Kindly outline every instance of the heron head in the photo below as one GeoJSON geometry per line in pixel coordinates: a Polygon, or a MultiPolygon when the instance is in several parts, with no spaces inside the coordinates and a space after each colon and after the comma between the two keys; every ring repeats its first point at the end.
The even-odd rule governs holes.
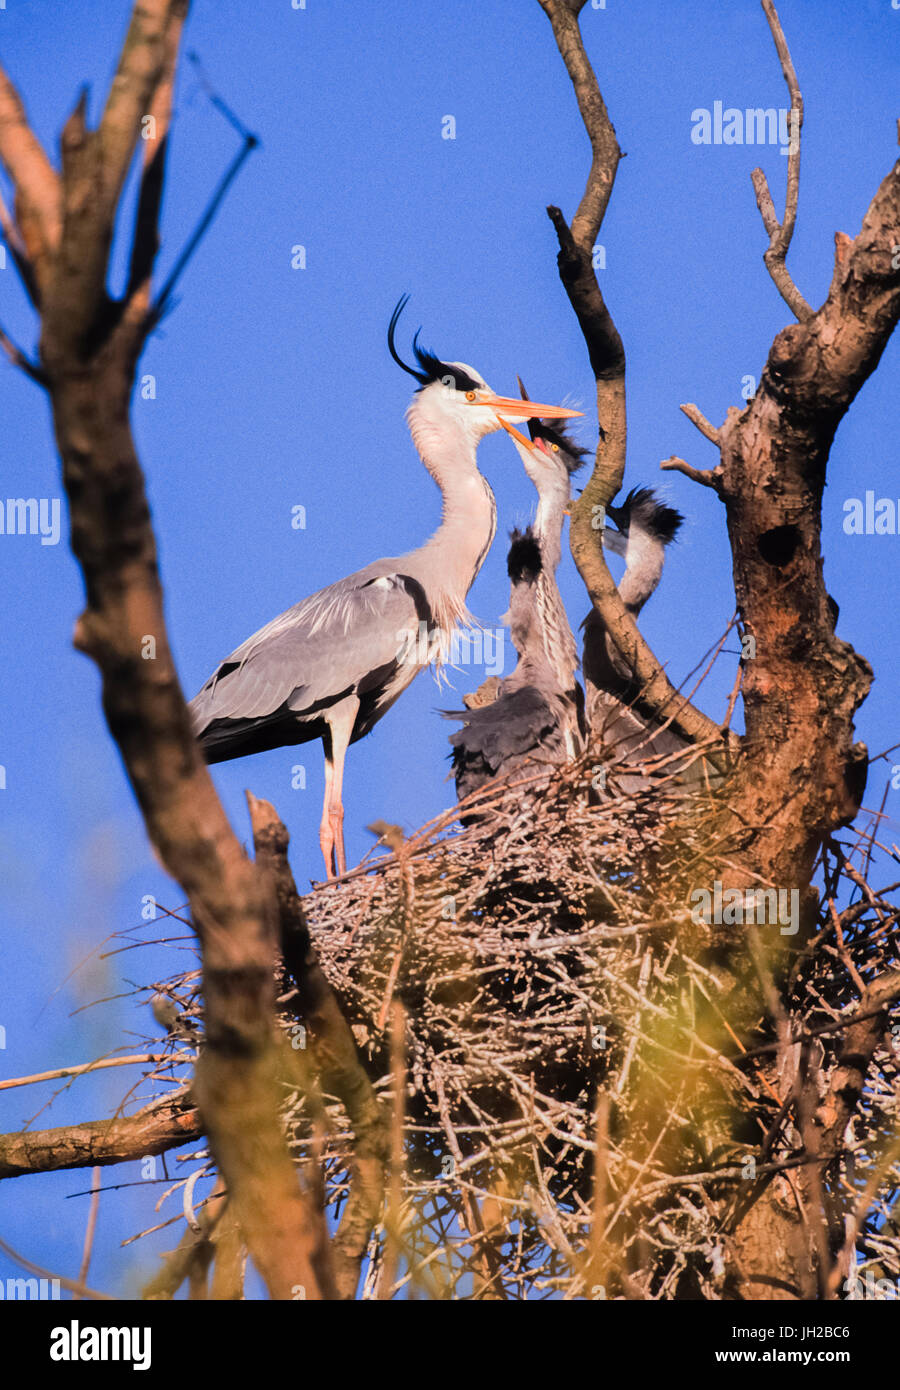
{"type": "Polygon", "coordinates": [[[674,540],[684,521],[682,514],[662,501],[655,491],[648,487],[640,487],[631,490],[619,506],[608,506],[606,511],[624,536],[641,533],[654,542],[666,546],[674,540]]]}
{"type": "Polygon", "coordinates": [[[465,363],[442,360],[419,345],[420,328],[415,334],[412,347],[417,366],[412,368],[402,360],[395,347],[396,326],[408,298],[405,294],[394,309],[388,332],[389,349],[395,361],[419,382],[420,408],[428,414],[433,423],[460,427],[476,444],[485,434],[508,427],[506,417],[525,419],[542,416],[555,419],[563,419],[582,413],[575,410],[497,395],[474,368],[465,363]]]}
{"type": "MultiPolygon", "coordinates": [[[[528,476],[542,496],[550,491],[559,492],[568,500],[571,475],[582,467],[589,450],[580,447],[570,433],[561,426],[555,426],[546,418],[528,418],[528,438],[515,428],[505,423],[504,427],[513,439],[528,476]]],[[[522,382],[518,377],[521,399],[532,405],[522,382]]]]}
{"type": "Polygon", "coordinates": [[[675,539],[684,519],[677,510],[665,504],[651,488],[641,487],[630,491],[619,506],[607,506],[607,513],[618,529],[617,533],[607,526],[604,531],[602,544],[625,559],[625,573],[618,586],[621,596],[632,613],[638,613],[659,584],[664,564],[667,546],[675,539]]]}

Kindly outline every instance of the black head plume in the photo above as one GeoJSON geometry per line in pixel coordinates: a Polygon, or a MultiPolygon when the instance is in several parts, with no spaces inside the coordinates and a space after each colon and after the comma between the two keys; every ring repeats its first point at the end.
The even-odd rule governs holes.
{"type": "Polygon", "coordinates": [[[423,388],[436,381],[441,381],[459,391],[477,390],[483,385],[456,366],[441,361],[435,354],[420,347],[418,341],[421,328],[417,329],[413,342],[413,351],[418,365],[417,369],[406,364],[398,354],[395,344],[395,333],[398,321],[409,299],[409,294],[404,294],[397,303],[391,318],[388,331],[388,345],[392,358],[403,370],[416,379],[423,388]]]}
{"type": "Polygon", "coordinates": [[[669,544],[676,536],[684,521],[683,514],[662,502],[651,488],[641,487],[631,490],[620,506],[609,506],[605,509],[621,532],[627,532],[633,522],[665,544],[669,544]]]}
{"type": "Polygon", "coordinates": [[[539,545],[533,533],[532,528],[528,527],[524,532],[514,529],[510,534],[510,547],[507,558],[508,574],[512,583],[534,583],[542,570],[542,559],[539,545]]]}
{"type": "MultiPolygon", "coordinates": [[[[590,451],[579,446],[571,435],[563,428],[551,425],[544,421],[532,418],[526,421],[530,437],[534,442],[538,437],[545,441],[554,453],[558,452],[569,473],[574,473],[582,467],[590,451]]],[[[521,379],[517,377],[520,393],[523,400],[531,400],[521,379]]]]}

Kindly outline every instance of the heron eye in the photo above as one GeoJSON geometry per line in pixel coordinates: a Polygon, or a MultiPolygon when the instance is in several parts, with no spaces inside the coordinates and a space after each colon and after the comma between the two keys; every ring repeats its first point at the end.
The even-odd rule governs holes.
{"type": "Polygon", "coordinates": [[[559,448],[558,444],[554,443],[551,443],[551,448],[553,452],[559,452],[559,448]]]}
{"type": "Polygon", "coordinates": [[[471,391],[466,392],[466,399],[469,403],[475,401],[476,397],[476,392],[469,390],[471,391]]]}

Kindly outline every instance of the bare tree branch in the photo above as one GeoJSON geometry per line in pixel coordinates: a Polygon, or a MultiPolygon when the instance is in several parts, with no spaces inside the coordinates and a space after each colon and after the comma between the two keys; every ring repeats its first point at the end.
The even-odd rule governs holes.
{"type": "Polygon", "coordinates": [[[573,3],[562,0],[539,0],[550,21],[554,35],[574,88],[583,122],[592,145],[592,164],[584,194],[572,222],[572,237],[581,250],[590,252],[604,217],[614,182],[618,163],[623,157],[593,69],[585,51],[577,18],[585,2],[573,3]]]}
{"type": "Polygon", "coordinates": [[[0,1250],[16,1264],[42,1279],[57,1283],[62,1287],[82,1297],[100,1301],[114,1301],[114,1296],[88,1287],[83,1284],[49,1270],[29,1260],[0,1238],[0,1250]]]}
{"type": "Polygon", "coordinates": [[[279,907],[281,947],[286,971],[297,989],[296,1012],[309,1028],[313,1058],[323,1088],[343,1101],[354,1135],[354,1167],[351,1176],[351,1192],[333,1242],[335,1277],[340,1297],[353,1298],[371,1233],[380,1218],[384,1194],[384,1171],[390,1147],[390,1122],[358,1057],[353,1035],[316,955],[287,856],[289,836],[272,805],[247,793],[257,860],[273,878],[279,907]]]}
{"type": "Polygon", "coordinates": [[[720,467],[710,470],[704,470],[698,469],[679,457],[674,455],[660,462],[661,471],[678,471],[693,481],[717,492],[721,491],[721,472],[720,467]]]}
{"type": "MultiPolygon", "coordinates": [[[[82,1285],[86,1285],[94,1243],[99,1208],[101,1181],[101,1170],[98,1164],[92,1169],[92,1186],[91,1199],[85,1233],[81,1265],[79,1271],[79,1278],[78,1282],[82,1285]]],[[[73,1302],[81,1296],[77,1293],[73,1293],[73,1302]]]]}
{"type": "MultiPolygon", "coordinates": [[[[244,853],[226,818],[192,731],[167,637],[153,531],[128,416],[134,369],[147,329],[147,277],[152,261],[149,215],[158,216],[160,196],[145,174],[141,211],[131,251],[137,314],[110,302],[105,287],[118,203],[146,114],[166,122],[177,44],[187,0],[137,0],[99,130],[87,130],[83,95],[62,133],[63,229],[42,286],[41,362],[48,378],[56,435],[70,507],[73,550],[83,572],[87,603],[76,629],[76,645],[93,657],[102,674],[104,711],[161,863],[185,888],[202,947],[206,1032],[192,1093],[254,1262],[273,1297],[291,1299],[300,1285],[310,1299],[334,1294],[325,1221],[312,1196],[303,1189],[286,1145],[280,1117],[282,1066],[274,1016],[274,969],[277,950],[277,916],[271,890],[244,853]]],[[[20,122],[15,134],[26,150],[13,177],[35,184],[43,166],[20,122]]],[[[53,245],[49,208],[40,217],[41,246],[53,245]]],[[[0,119],[0,152],[11,143],[0,119]]]]}
{"type": "Polygon", "coordinates": [[[84,1075],[108,1068],[137,1064],[174,1063],[193,1060],[192,1054],[141,1053],[128,1055],[100,1058],[92,1062],[54,1069],[40,1073],[0,1081],[0,1091],[53,1080],[84,1075]]]}
{"type": "Polygon", "coordinates": [[[37,308],[39,303],[39,292],[35,278],[34,269],[30,262],[26,248],[20,232],[9,212],[3,199],[0,194],[0,228],[8,246],[21,281],[32,304],[37,308]]]}
{"type": "Polygon", "coordinates": [[[227,1209],[223,1187],[220,1180],[211,1195],[214,1200],[198,1214],[196,1227],[186,1226],[176,1248],[163,1256],[158,1270],[142,1290],[142,1298],[148,1301],[167,1301],[173,1299],[186,1279],[190,1284],[192,1297],[196,1297],[198,1281],[205,1282],[209,1266],[213,1256],[212,1237],[227,1209]]]}
{"type": "Polygon", "coordinates": [[[0,159],[12,182],[15,192],[15,214],[24,251],[30,263],[30,273],[39,287],[49,274],[49,261],[58,249],[62,224],[61,198],[58,177],[29,126],[21,99],[7,75],[0,68],[0,159]]]}
{"type": "Polygon", "coordinates": [[[155,86],[145,119],[148,123],[145,138],[143,167],[126,296],[127,312],[139,321],[149,310],[152,273],[159,247],[158,225],[161,207],[177,60],[187,4],[172,12],[164,32],[162,68],[159,80],[155,86]]]}
{"type": "Polygon", "coordinates": [[[586,55],[577,19],[583,4],[561,0],[540,0],[571,78],[593,153],[586,189],[570,230],[557,206],[547,208],[560,244],[558,259],[560,277],[578,319],[587,346],[596,384],[600,434],[593,473],[571,511],[570,544],[576,565],[612,643],[629,667],[640,690],[640,713],[668,721],[673,729],[691,742],[708,742],[713,761],[722,761],[718,748],[738,745],[736,737],[712,722],[674,689],[622,601],[605,561],[596,520],[620,489],[624,475],[627,437],[624,347],[601,292],[593,266],[593,244],[608,204],[621,152],[593,70],[586,55]]]}
{"type": "Polygon", "coordinates": [[[706,438],[718,446],[721,438],[720,430],[711,424],[695,404],[686,402],[678,407],[706,438]]]}
{"type": "Polygon", "coordinates": [[[41,1131],[30,1131],[0,1135],[0,1179],[58,1170],[108,1165],[137,1160],[145,1156],[159,1154],[198,1138],[203,1132],[197,1110],[187,1090],[181,1089],[150,1103],[134,1115],[88,1122],[41,1131]]]}
{"type": "Polygon", "coordinates": [[[787,44],[773,0],[760,0],[771,30],[791,101],[786,203],[784,221],[778,222],[765,173],[761,168],[754,169],[751,176],[764,226],[770,237],[770,245],[763,256],[772,279],[788,306],[801,322],[808,319],[815,313],[797,288],[786,266],[786,258],[793,236],[798,204],[803,100],[787,44]]]}
{"type": "Polygon", "coordinates": [[[18,367],[28,376],[38,384],[45,387],[48,385],[46,374],[38,364],[32,362],[26,355],[13,341],[0,325],[0,345],[12,364],[18,367]]]}

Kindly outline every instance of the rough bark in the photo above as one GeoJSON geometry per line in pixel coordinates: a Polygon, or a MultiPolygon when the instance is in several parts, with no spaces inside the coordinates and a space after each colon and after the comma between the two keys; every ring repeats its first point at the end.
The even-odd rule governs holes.
{"type": "Polygon", "coordinates": [[[309,1029],[313,1064],[324,1090],[342,1100],[354,1135],[354,1156],[350,1194],[332,1245],[335,1279],[340,1298],[352,1299],[357,1289],[362,1264],[373,1229],[381,1217],[384,1195],[385,1169],[390,1147],[390,1122],[358,1057],[355,1042],[338,1000],[319,963],[287,857],[289,834],[270,804],[247,793],[258,863],[272,876],[279,908],[281,949],[286,974],[298,993],[291,1007],[309,1029]]]}
{"type": "Polygon", "coordinates": [[[52,1171],[127,1162],[162,1153],[198,1138],[203,1133],[198,1111],[188,1093],[180,1091],[154,1101],[131,1116],[87,1122],[40,1131],[11,1133],[0,1136],[0,1179],[52,1171]]]}
{"type": "MultiPolygon", "coordinates": [[[[718,430],[692,404],[681,408],[721,453],[717,467],[703,472],[674,457],[664,464],[715,490],[725,505],[737,603],[744,632],[755,639],[755,656],[743,662],[745,726],[724,826],[732,842],[726,888],[750,889],[760,884],[800,890],[806,919],[815,901],[810,885],[816,854],[831,831],[853,820],[861,804],[867,769],[866,749],[854,741],[853,719],[873,676],[868,662],[835,634],[834,606],[824,586],[821,546],[821,502],[829,452],[838,423],[877,364],[900,314],[900,276],[892,252],[900,240],[900,164],[894,164],[874,198],[855,241],[838,232],[834,275],[827,299],[815,313],[793,283],[785,263],[797,214],[802,97],[773,0],[761,0],[790,93],[795,122],[784,221],[778,222],[764,175],[755,170],[754,187],[769,240],[764,259],[774,282],[798,319],[775,338],[756,395],[743,412],[732,410],[718,430]]],[[[595,154],[577,237],[551,208],[560,241],[560,273],[585,336],[597,383],[601,438],[594,475],[572,517],[572,548],[582,576],[619,649],[644,684],[643,705],[647,713],[666,707],[651,653],[641,650],[616,611],[611,579],[590,528],[590,511],[611,499],[621,481],[624,458],[624,354],[592,272],[591,247],[608,200],[620,152],[578,32],[579,0],[538,0],[549,17],[572,81],[595,154]]],[[[794,1189],[780,1180],[768,1184],[735,1231],[731,1252],[739,1297],[810,1298],[828,1276],[820,1161],[803,1166],[794,1189]],[[798,1214],[797,1189],[806,1219],[798,1214]]],[[[707,957],[729,989],[730,1025],[742,1033],[761,1010],[779,1014],[786,942],[776,939],[758,956],[735,929],[718,929],[707,957]]],[[[849,1082],[835,1118],[812,1147],[821,1159],[823,1142],[836,1143],[854,1104],[849,1082]]],[[[866,1035],[866,1064],[885,1024],[879,1012],[866,1035]]],[[[695,740],[703,725],[692,717],[672,722],[695,740]]],[[[795,1102],[802,1110],[802,1085],[795,1102]]]]}
{"type": "Polygon", "coordinates": [[[577,18],[585,0],[538,0],[551,22],[553,34],[570,76],[592,149],[592,162],[584,194],[569,228],[560,209],[551,205],[547,210],[559,240],[558,268],[561,280],[584,335],[596,384],[597,412],[600,431],[593,473],[571,510],[570,543],[573,557],[594,606],[614,644],[634,674],[640,693],[637,707],[649,717],[658,716],[691,742],[707,742],[718,762],[738,742],[732,734],[719,728],[674,689],[623,603],[608,568],[600,541],[605,509],[620,490],[624,476],[627,438],[625,349],[599,285],[593,265],[594,244],[607,207],[622,154],[595,75],[584,48],[577,18]]]}
{"type": "Polygon", "coordinates": [[[128,417],[135,365],[155,316],[149,302],[174,67],[187,0],[137,0],[100,125],[88,130],[83,96],[62,132],[61,176],[54,175],[27,126],[7,78],[0,89],[0,157],[14,183],[41,312],[40,354],[70,508],[72,548],[83,573],[87,605],[76,629],[76,644],[94,659],[101,673],[104,712],[160,861],[185,890],[202,946],[206,1035],[192,1092],[252,1257],[273,1298],[291,1298],[300,1285],[309,1299],[334,1294],[323,1216],[300,1184],[282,1133],[274,1002],[277,916],[271,890],[245,855],[225,816],[194,738],[168,643],[152,525],[128,417]],[[120,301],[107,293],[108,259],[120,198],[146,113],[157,116],[156,147],[144,164],[128,289],[120,301]]]}

